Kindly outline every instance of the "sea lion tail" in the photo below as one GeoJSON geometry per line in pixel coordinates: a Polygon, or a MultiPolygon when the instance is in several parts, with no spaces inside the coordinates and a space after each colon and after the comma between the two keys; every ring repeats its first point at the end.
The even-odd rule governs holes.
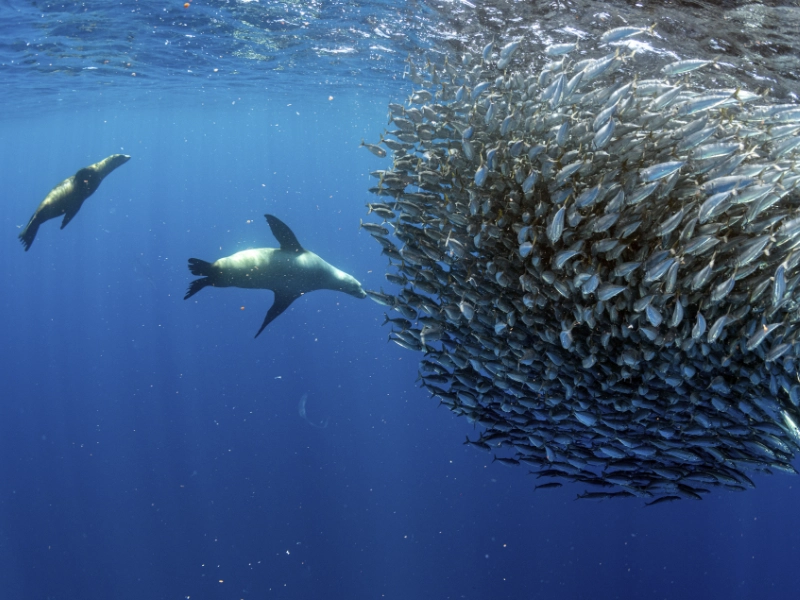
{"type": "Polygon", "coordinates": [[[188,299],[205,287],[213,284],[210,277],[213,273],[211,263],[195,258],[190,258],[188,262],[189,269],[193,275],[202,277],[191,282],[184,299],[188,299]]]}
{"type": "Polygon", "coordinates": [[[19,235],[19,238],[24,247],[25,251],[28,251],[31,246],[38,231],[39,223],[32,219],[31,220],[22,231],[19,235]]]}

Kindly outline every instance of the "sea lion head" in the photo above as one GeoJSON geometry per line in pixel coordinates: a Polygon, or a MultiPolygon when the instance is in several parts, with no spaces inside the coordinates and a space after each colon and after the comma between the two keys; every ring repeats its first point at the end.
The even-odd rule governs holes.
{"type": "Polygon", "coordinates": [[[108,157],[109,162],[113,170],[130,160],[130,155],[119,154],[115,154],[108,157]]]}
{"type": "Polygon", "coordinates": [[[112,172],[120,166],[130,160],[131,156],[122,154],[113,154],[98,162],[86,168],[94,170],[103,178],[112,172]]]}
{"type": "Polygon", "coordinates": [[[366,298],[366,293],[361,286],[360,282],[350,275],[340,270],[336,269],[337,273],[336,272],[337,284],[332,288],[337,291],[341,291],[357,298],[366,298]]]}

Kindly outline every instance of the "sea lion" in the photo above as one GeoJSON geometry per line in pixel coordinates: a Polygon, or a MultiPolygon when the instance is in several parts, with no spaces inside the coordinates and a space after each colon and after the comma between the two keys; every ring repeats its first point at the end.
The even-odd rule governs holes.
{"type": "Polygon", "coordinates": [[[280,248],[260,248],[241,251],[211,263],[195,258],[190,258],[188,264],[191,274],[202,277],[191,282],[184,299],[188,299],[206,286],[251,288],[272,290],[275,296],[274,301],[255,337],[259,336],[266,326],[287,309],[294,300],[307,292],[323,289],[340,291],[359,298],[366,298],[366,293],[354,277],[334,267],[314,253],[303,248],[287,225],[274,216],[266,214],[266,219],[274,236],[280,244],[280,248]]]}
{"type": "Polygon", "coordinates": [[[64,215],[61,227],[62,230],[76,215],[85,200],[95,192],[105,177],[117,168],[129,160],[131,156],[120,154],[114,154],[96,163],[81,169],[74,175],[66,179],[52,189],[38,207],[28,223],[19,235],[21,241],[26,251],[30,248],[40,225],[44,222],[64,215]]]}

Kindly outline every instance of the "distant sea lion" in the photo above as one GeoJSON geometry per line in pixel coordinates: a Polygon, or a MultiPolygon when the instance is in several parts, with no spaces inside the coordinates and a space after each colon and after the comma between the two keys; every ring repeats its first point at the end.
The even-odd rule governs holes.
{"type": "Polygon", "coordinates": [[[129,160],[131,156],[120,154],[114,154],[96,163],[81,169],[74,175],[66,179],[52,189],[38,207],[28,223],[19,235],[21,241],[27,252],[32,244],[40,225],[44,222],[65,215],[60,228],[63,229],[76,215],[85,200],[95,192],[105,177],[117,168],[129,160]]]}
{"type": "Polygon", "coordinates": [[[357,280],[350,275],[334,267],[314,253],[304,249],[288,226],[274,216],[267,214],[265,216],[273,234],[280,244],[280,248],[262,248],[245,250],[211,263],[192,257],[188,262],[191,273],[202,277],[191,282],[184,299],[188,299],[206,286],[251,288],[272,290],[275,295],[274,301],[255,337],[259,335],[267,325],[288,308],[293,301],[307,292],[323,289],[340,291],[362,299],[367,295],[357,280]]]}

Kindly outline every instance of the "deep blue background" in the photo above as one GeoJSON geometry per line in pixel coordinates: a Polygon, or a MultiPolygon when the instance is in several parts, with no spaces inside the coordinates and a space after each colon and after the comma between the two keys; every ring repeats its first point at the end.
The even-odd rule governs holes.
{"type": "Polygon", "coordinates": [[[686,501],[646,508],[639,499],[610,502],[574,501],[582,486],[532,492],[537,481],[523,469],[491,464],[492,456],[461,444],[473,427],[441,407],[416,383],[417,355],[388,342],[382,305],[323,290],[303,297],[254,340],[272,296],[270,291],[207,288],[187,302],[182,299],[191,276],[185,265],[189,256],[212,260],[249,247],[276,246],[262,215],[273,212],[293,229],[301,243],[373,289],[388,288],[380,247],[359,226],[374,181],[368,172],[389,165],[358,146],[362,138],[375,143],[386,122],[386,105],[403,97],[321,91],[290,96],[238,97],[205,105],[202,99],[160,109],[113,105],[14,118],[6,113],[0,124],[0,169],[4,186],[0,216],[2,359],[0,417],[0,591],[2,599],[234,599],[238,598],[423,599],[796,598],[800,491],[797,478],[754,476],[758,489],[740,494],[715,491],[703,502],[686,501]],[[29,253],[15,238],[45,193],[76,170],[117,151],[131,154],[131,161],[109,176],[64,231],[56,220],[43,225],[29,253]],[[308,420],[328,427],[314,427],[300,416],[297,404],[305,393],[308,420]]]}

